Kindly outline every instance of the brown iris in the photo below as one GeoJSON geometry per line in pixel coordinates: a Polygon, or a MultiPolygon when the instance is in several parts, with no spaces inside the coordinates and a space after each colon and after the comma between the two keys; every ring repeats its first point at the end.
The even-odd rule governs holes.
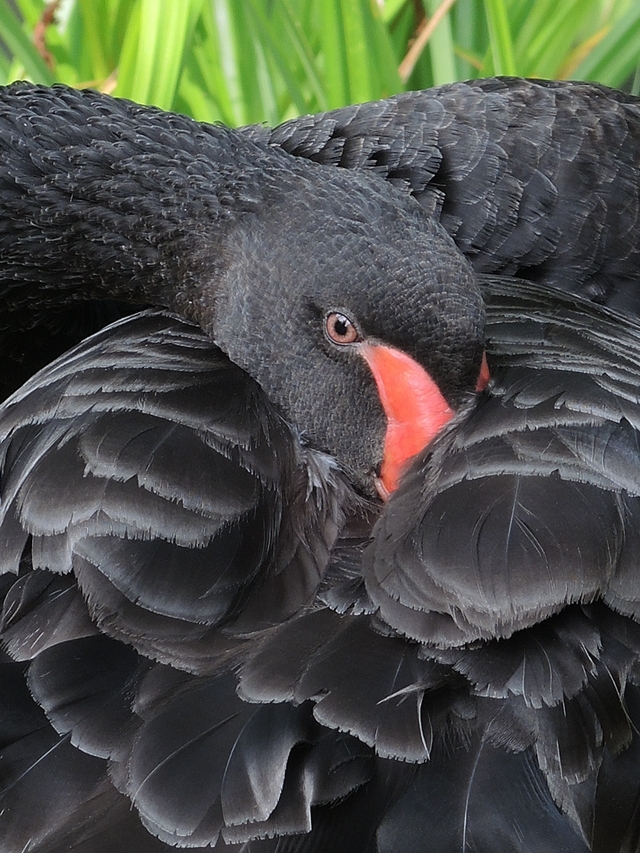
{"type": "Polygon", "coordinates": [[[355,343],[361,340],[361,337],[352,321],[346,316],[339,312],[331,312],[326,317],[326,331],[329,338],[332,342],[342,345],[346,345],[355,343]]]}

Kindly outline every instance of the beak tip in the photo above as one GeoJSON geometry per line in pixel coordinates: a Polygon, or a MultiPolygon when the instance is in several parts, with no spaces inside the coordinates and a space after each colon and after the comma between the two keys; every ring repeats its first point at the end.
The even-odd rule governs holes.
{"type": "Polygon", "coordinates": [[[395,484],[390,484],[389,489],[384,481],[384,477],[376,477],[374,482],[376,490],[381,499],[386,502],[389,498],[391,493],[395,488],[395,484]]]}

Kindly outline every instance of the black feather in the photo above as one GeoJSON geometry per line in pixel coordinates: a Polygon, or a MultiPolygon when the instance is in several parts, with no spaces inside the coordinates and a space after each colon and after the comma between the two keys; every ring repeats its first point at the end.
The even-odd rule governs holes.
{"type": "Polygon", "coordinates": [[[0,92],[0,301],[4,311],[0,355],[18,344],[0,374],[6,388],[16,384],[40,362],[24,345],[31,329],[42,330],[49,355],[106,318],[75,313],[78,297],[155,306],[96,333],[27,381],[0,409],[0,836],[6,853],[165,853],[178,847],[264,853],[526,853],[630,853],[638,849],[640,705],[639,465],[638,188],[640,113],[636,99],[593,86],[502,79],[449,86],[289,122],[280,128],[231,131],[87,92],[16,85],[0,92]],[[430,373],[456,415],[434,442],[415,458],[385,505],[374,496],[387,425],[379,392],[356,346],[334,347],[323,330],[327,311],[346,313],[366,341],[402,349],[430,373]],[[475,394],[483,346],[483,308],[474,272],[483,274],[489,386],[475,394]]]}

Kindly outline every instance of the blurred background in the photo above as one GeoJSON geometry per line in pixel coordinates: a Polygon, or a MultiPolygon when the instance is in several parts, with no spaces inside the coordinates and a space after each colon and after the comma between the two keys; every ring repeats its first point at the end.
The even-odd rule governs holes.
{"type": "Polygon", "coordinates": [[[401,91],[494,74],[593,81],[640,93],[640,0],[53,0],[0,0],[0,84],[23,78],[48,84],[58,81],[78,87],[92,87],[111,94],[185,113],[203,121],[220,121],[233,126],[261,122],[275,124],[293,116],[390,96],[401,91]]]}

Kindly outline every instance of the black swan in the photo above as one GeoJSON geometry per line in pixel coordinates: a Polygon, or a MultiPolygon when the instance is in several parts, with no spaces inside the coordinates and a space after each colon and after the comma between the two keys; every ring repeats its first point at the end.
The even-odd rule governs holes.
{"type": "Polygon", "coordinates": [[[265,128],[230,131],[93,93],[18,84],[0,90],[0,378],[8,398],[0,410],[0,639],[0,850],[4,853],[149,853],[180,848],[289,853],[629,853],[640,849],[640,590],[635,561],[640,553],[640,330],[638,312],[640,101],[600,87],[503,79],[448,86],[265,128]]]}

